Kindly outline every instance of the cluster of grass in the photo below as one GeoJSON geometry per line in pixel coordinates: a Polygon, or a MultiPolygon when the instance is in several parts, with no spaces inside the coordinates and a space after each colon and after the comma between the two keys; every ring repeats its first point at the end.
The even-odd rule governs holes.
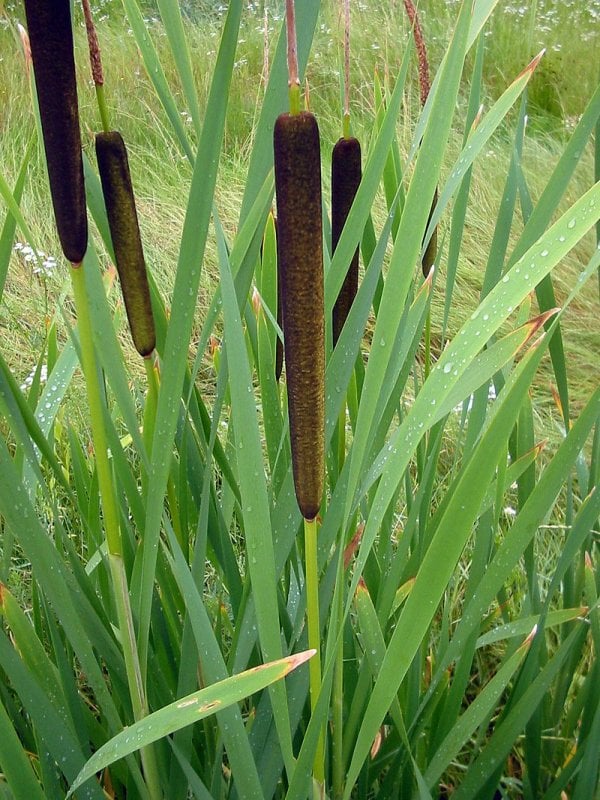
{"type": "MultiPolygon", "coordinates": [[[[593,233],[600,203],[591,133],[600,115],[596,84],[552,82],[541,64],[522,71],[547,33],[550,53],[578,53],[589,77],[598,46],[590,36],[575,51],[572,40],[593,25],[597,4],[534,2],[530,11],[488,0],[447,4],[420,3],[433,69],[442,68],[422,111],[402,3],[358,3],[353,11],[352,125],[366,156],[361,188],[334,255],[325,213],[325,306],[327,317],[355,248],[362,247],[362,285],[336,348],[327,334],[325,395],[325,481],[317,538],[302,539],[294,486],[287,404],[288,378],[275,382],[277,256],[273,223],[272,129],[287,96],[279,6],[158,3],[123,2],[95,3],[110,119],[127,143],[152,293],[157,336],[156,361],[136,357],[110,262],[114,247],[104,214],[93,144],[99,125],[82,24],[76,14],[75,47],[91,236],[82,266],[59,267],[14,244],[29,232],[37,247],[58,255],[40,141],[28,165],[28,144],[37,127],[15,25],[0,28],[0,81],[3,197],[9,210],[1,233],[0,518],[3,533],[0,572],[0,791],[9,798],[59,798],[76,785],[76,797],[207,798],[403,797],[530,798],[588,800],[597,791],[600,732],[598,520],[600,516],[600,393],[593,363],[599,348],[596,275],[600,260],[593,233]],[[418,267],[435,187],[440,190],[436,271],[424,281],[418,267]],[[10,193],[23,162],[28,168],[22,198],[10,193]],[[313,657],[309,687],[306,647],[320,651],[322,672],[313,657]],[[207,355],[214,333],[223,344],[207,355]]],[[[325,212],[330,203],[329,158],[341,130],[341,26],[336,4],[299,1],[300,54],[322,137],[325,212]]],[[[13,20],[19,5],[5,4],[13,20]]]]}

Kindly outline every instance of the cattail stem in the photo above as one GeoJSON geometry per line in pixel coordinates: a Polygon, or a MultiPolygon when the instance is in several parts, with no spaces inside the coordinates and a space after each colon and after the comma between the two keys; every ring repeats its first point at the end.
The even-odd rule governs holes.
{"type": "Polygon", "coordinates": [[[95,89],[98,108],[100,116],[103,132],[108,133],[110,130],[109,118],[104,89],[104,85],[96,85],[95,89]]]}
{"type": "Polygon", "coordinates": [[[350,118],[350,114],[344,114],[343,119],[343,138],[347,140],[351,138],[350,118]]]}
{"type": "MultiPolygon", "coordinates": [[[[138,654],[129,593],[123,560],[123,550],[118,508],[108,453],[108,442],[104,420],[104,410],[93,340],[92,328],[84,273],[80,264],[72,264],[71,274],[77,313],[83,372],[85,378],[96,464],[115,603],[134,719],[138,720],[147,715],[148,709],[138,654]]],[[[142,761],[148,789],[152,800],[162,798],[153,747],[142,750],[142,761]]]]}
{"type": "Polygon", "coordinates": [[[429,307],[426,319],[425,336],[425,353],[424,374],[425,380],[428,378],[431,370],[431,310],[429,307]]]}
{"type": "Polygon", "coordinates": [[[338,595],[338,602],[336,608],[336,612],[338,627],[338,641],[336,649],[332,695],[332,752],[331,756],[333,800],[342,800],[344,785],[343,730],[343,662],[344,642],[341,628],[344,623],[344,594],[343,590],[344,582],[344,560],[340,559],[337,577],[338,595]]]}
{"type": "MultiPolygon", "coordinates": [[[[346,119],[348,119],[348,130],[349,128],[350,104],[349,100],[350,94],[350,0],[344,0],[344,127],[346,127],[346,119]]],[[[349,132],[343,134],[348,139],[349,132]]]]}
{"type": "Polygon", "coordinates": [[[286,21],[287,43],[288,84],[290,112],[293,115],[299,114],[301,109],[300,96],[300,85],[297,52],[297,41],[295,21],[295,13],[294,0],[286,0],[286,21]]]}
{"type": "Polygon", "coordinates": [[[82,4],[89,50],[90,64],[92,76],[95,86],[96,95],[102,127],[105,132],[110,131],[108,112],[104,91],[104,78],[100,48],[89,0],[82,0],[82,4]]]}
{"type": "MultiPolygon", "coordinates": [[[[320,633],[319,610],[319,592],[317,534],[317,518],[310,520],[304,519],[307,608],[308,643],[309,649],[316,649],[316,654],[309,662],[309,672],[311,712],[314,713],[321,688],[320,633]]],[[[320,733],[313,768],[313,774],[316,781],[322,785],[324,781],[324,729],[320,733]]]]}

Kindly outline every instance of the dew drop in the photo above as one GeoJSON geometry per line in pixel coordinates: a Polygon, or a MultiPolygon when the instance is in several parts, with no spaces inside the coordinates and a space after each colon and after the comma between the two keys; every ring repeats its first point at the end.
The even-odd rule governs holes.
{"type": "Polygon", "coordinates": [[[443,371],[445,374],[449,374],[451,371],[453,366],[451,362],[449,362],[444,366],[443,371]]]}
{"type": "Polygon", "coordinates": [[[545,249],[541,252],[541,256],[544,257],[548,256],[549,252],[547,249],[545,249]]]}
{"type": "Polygon", "coordinates": [[[576,223],[576,219],[574,218],[572,218],[568,223],[567,225],[568,229],[572,229],[575,227],[576,223]]]}

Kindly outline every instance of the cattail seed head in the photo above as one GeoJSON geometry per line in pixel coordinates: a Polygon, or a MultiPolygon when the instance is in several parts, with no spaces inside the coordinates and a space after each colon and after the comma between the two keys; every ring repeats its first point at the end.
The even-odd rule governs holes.
{"type": "Polygon", "coordinates": [[[47,166],[52,200],[58,233],[64,255],[71,263],[78,264],[82,261],[87,247],[87,220],[76,83],[70,8],[70,0],[25,0],[25,7],[47,166]]]}
{"type": "Polygon", "coordinates": [[[134,345],[142,357],[149,355],[155,347],[155,331],[146,269],[126,149],[121,135],[115,131],[96,134],[96,153],[117,268],[134,345]]]}
{"type": "MultiPolygon", "coordinates": [[[[332,155],[332,246],[335,251],[361,180],[361,149],[359,141],[354,137],[347,138],[341,137],[334,147],[332,155]]],[[[357,292],[358,286],[359,251],[357,246],[333,310],[333,343],[335,347],[357,292]]]]}
{"type": "Polygon", "coordinates": [[[309,111],[296,114],[281,114],[276,121],[274,132],[274,156],[278,222],[277,226],[279,269],[281,292],[292,458],[296,497],[304,518],[313,519],[318,515],[323,490],[324,458],[324,309],[321,186],[319,131],[315,117],[309,111]]]}

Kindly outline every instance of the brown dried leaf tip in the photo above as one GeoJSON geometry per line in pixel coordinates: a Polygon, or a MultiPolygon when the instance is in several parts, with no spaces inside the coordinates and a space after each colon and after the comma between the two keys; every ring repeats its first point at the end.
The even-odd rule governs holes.
{"type": "Polygon", "coordinates": [[[126,149],[121,135],[115,131],[96,134],[96,152],[117,268],[134,345],[142,357],[148,356],[155,348],[155,331],[146,269],[126,149]]]}
{"type": "Polygon", "coordinates": [[[323,489],[324,467],[324,305],[320,149],[318,125],[314,116],[309,111],[296,114],[281,114],[276,121],[274,132],[274,152],[279,270],[281,293],[293,471],[297,501],[304,518],[313,519],[318,515],[323,489]]]}
{"type": "Polygon", "coordinates": [[[52,200],[58,233],[64,255],[72,264],[79,264],[83,259],[87,246],[87,218],[79,121],[70,6],[69,0],[25,0],[25,7],[49,180],[52,200]]]}

